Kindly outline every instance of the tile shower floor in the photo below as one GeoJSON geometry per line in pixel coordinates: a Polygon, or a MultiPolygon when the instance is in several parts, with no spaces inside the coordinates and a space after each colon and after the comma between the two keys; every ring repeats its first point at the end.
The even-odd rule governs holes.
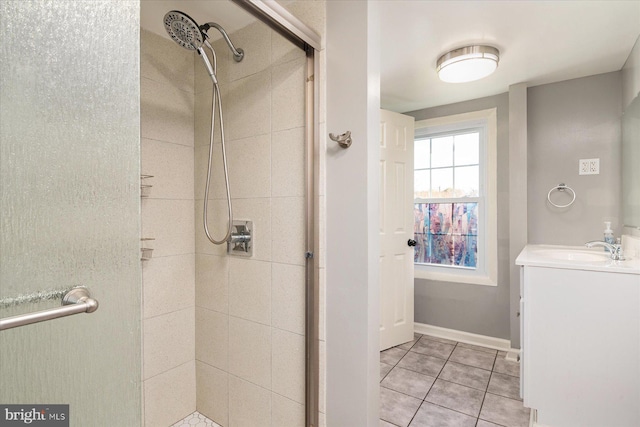
{"type": "Polygon", "coordinates": [[[519,363],[505,360],[506,353],[494,350],[415,333],[414,341],[380,352],[380,377],[380,427],[398,426],[403,427],[528,427],[530,410],[524,407],[519,395],[519,363]]]}
{"type": "Polygon", "coordinates": [[[180,421],[170,427],[222,427],[216,423],[209,419],[205,416],[196,411],[180,421]]]}

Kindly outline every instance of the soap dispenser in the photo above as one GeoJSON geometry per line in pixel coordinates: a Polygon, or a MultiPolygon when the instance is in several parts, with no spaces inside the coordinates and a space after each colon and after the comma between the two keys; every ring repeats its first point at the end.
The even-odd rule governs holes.
{"type": "MultiPolygon", "coordinates": [[[[609,221],[605,221],[604,240],[605,242],[613,245],[615,242],[613,231],[611,228],[611,222],[609,221]]],[[[604,251],[609,252],[609,250],[606,246],[604,251]]]]}

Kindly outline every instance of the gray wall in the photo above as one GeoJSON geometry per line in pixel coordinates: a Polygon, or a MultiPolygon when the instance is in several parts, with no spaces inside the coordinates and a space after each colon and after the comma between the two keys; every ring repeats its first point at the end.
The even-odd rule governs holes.
{"type": "Polygon", "coordinates": [[[510,339],[509,314],[509,154],[509,130],[508,93],[480,99],[405,113],[421,120],[492,108],[497,108],[497,122],[498,130],[497,151],[498,229],[498,287],[415,279],[415,321],[421,323],[506,339],[510,339]]]}
{"type": "Polygon", "coordinates": [[[626,108],[640,93],[640,36],[636,41],[634,46],[625,63],[621,71],[622,75],[622,92],[623,108],[626,108]]]}
{"type": "MultiPolygon", "coordinates": [[[[620,195],[620,122],[622,110],[621,87],[621,72],[615,72],[534,87],[528,89],[528,228],[529,243],[573,245],[581,245],[590,240],[603,240],[604,221],[611,221],[616,235],[621,231],[619,221],[621,200],[620,195]],[[577,194],[574,204],[564,209],[552,207],[547,201],[547,195],[550,189],[560,183],[564,183],[574,189],[577,194]],[[582,158],[600,158],[600,175],[578,175],[578,161],[582,158]]],[[[560,194],[556,194],[557,201],[563,201],[560,194]]]]}

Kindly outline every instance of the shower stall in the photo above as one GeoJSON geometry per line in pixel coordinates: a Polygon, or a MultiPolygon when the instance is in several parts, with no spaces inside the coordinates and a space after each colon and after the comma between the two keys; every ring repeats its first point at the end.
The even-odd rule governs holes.
{"type": "MultiPolygon", "coordinates": [[[[318,196],[318,38],[283,8],[258,1],[210,2],[37,2],[4,1],[0,6],[0,32],[3,39],[0,112],[2,213],[0,267],[0,318],[60,307],[60,296],[73,287],[85,286],[99,304],[97,311],[0,331],[0,405],[35,406],[65,404],[70,425],[170,427],[196,411],[223,426],[246,425],[317,425],[318,412],[323,410],[319,392],[318,353],[318,196]],[[165,31],[165,24],[175,30],[173,41],[165,31]],[[250,256],[237,249],[251,247],[250,256]],[[251,224],[249,234],[240,224],[251,224]]],[[[310,7],[300,1],[286,6],[294,12],[310,7]]]]}

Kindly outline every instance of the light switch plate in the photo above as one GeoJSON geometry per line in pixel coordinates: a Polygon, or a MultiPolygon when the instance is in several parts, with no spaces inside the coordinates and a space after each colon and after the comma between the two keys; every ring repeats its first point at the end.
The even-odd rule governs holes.
{"type": "Polygon", "coordinates": [[[579,159],[579,175],[592,175],[599,174],[599,158],[592,159],[579,159]]]}

